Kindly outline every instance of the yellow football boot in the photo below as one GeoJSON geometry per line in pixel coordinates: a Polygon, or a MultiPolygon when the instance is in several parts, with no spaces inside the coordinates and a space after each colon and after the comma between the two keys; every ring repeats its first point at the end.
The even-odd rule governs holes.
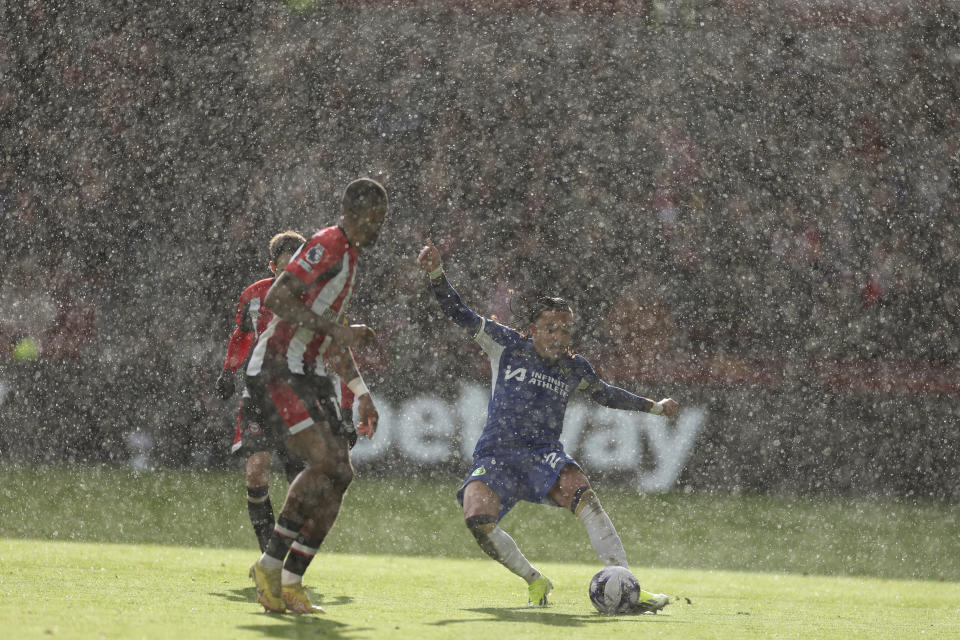
{"type": "Polygon", "coordinates": [[[282,600],[288,610],[293,613],[300,614],[325,614],[326,612],[322,607],[312,604],[306,591],[301,582],[296,584],[286,584],[282,585],[282,600]]]}
{"type": "Polygon", "coordinates": [[[529,599],[528,606],[548,606],[547,597],[552,594],[553,584],[546,576],[542,576],[528,585],[529,599]]]}
{"type": "Polygon", "coordinates": [[[647,613],[649,612],[656,613],[661,610],[670,603],[669,596],[662,594],[656,594],[641,590],[638,603],[637,610],[640,613],[647,613]]]}
{"type": "Polygon", "coordinates": [[[282,613],[286,610],[281,594],[281,568],[273,569],[264,569],[260,567],[259,563],[255,562],[250,568],[249,575],[256,587],[258,601],[267,612],[282,613]]]}

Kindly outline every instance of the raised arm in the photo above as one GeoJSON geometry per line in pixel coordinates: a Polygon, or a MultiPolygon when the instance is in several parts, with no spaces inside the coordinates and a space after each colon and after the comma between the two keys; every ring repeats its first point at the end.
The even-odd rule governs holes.
{"type": "Polygon", "coordinates": [[[417,261],[420,268],[429,274],[432,288],[443,312],[457,324],[473,333],[479,330],[483,322],[483,318],[464,304],[459,295],[446,278],[444,273],[440,254],[430,239],[428,238],[418,257],[417,261]]]}

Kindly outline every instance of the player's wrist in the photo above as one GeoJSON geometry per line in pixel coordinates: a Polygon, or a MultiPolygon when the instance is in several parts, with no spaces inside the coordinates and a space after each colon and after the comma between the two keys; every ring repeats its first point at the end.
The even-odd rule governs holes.
{"type": "Polygon", "coordinates": [[[354,394],[357,397],[370,393],[369,389],[362,378],[359,375],[347,383],[347,386],[354,394]]]}
{"type": "Polygon", "coordinates": [[[653,402],[648,412],[654,415],[662,415],[664,411],[663,404],[661,400],[660,402],[653,402]]]}
{"type": "Polygon", "coordinates": [[[432,282],[440,279],[444,274],[444,270],[442,264],[437,267],[429,272],[429,276],[432,282]]]}

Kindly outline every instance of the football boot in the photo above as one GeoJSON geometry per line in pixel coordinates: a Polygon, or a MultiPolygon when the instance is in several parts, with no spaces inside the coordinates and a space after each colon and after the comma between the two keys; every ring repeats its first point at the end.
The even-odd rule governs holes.
{"type": "Polygon", "coordinates": [[[637,606],[637,613],[647,613],[649,612],[656,613],[661,610],[670,603],[669,596],[662,594],[656,594],[641,590],[637,606]]]}
{"type": "Polygon", "coordinates": [[[528,585],[528,589],[529,597],[528,602],[529,606],[547,606],[548,602],[547,597],[552,594],[553,584],[546,576],[542,576],[528,585]]]}
{"type": "Polygon", "coordinates": [[[269,612],[282,613],[286,610],[281,594],[281,568],[271,569],[263,569],[256,561],[250,568],[249,576],[255,584],[258,602],[269,612]]]}
{"type": "Polygon", "coordinates": [[[282,599],[288,611],[298,614],[325,614],[326,612],[322,607],[312,604],[306,591],[301,582],[294,584],[286,584],[282,585],[282,599]]]}

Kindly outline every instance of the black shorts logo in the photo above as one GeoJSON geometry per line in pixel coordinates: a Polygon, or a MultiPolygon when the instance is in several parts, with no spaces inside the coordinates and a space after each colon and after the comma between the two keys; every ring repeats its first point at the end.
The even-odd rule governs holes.
{"type": "Polygon", "coordinates": [[[247,429],[250,434],[256,435],[261,433],[261,426],[257,423],[249,423],[247,429]]]}

